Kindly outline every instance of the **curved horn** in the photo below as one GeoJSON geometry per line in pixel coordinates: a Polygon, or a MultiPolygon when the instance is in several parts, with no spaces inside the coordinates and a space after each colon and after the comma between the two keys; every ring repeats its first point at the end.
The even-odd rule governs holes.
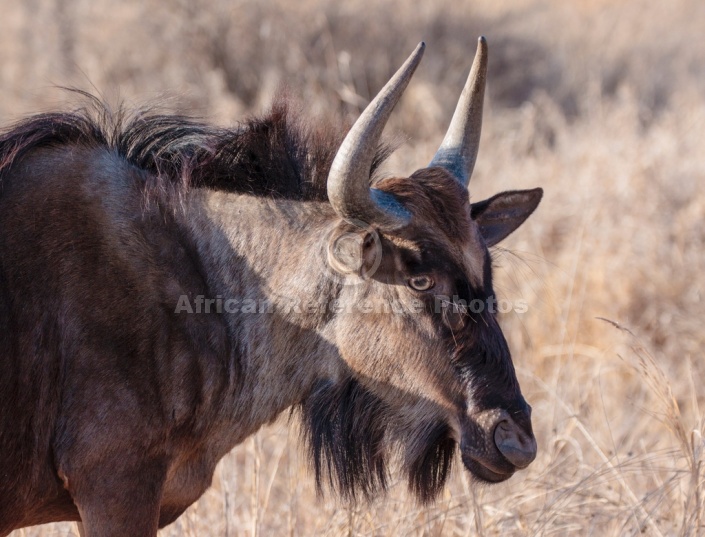
{"type": "Polygon", "coordinates": [[[443,167],[454,175],[464,186],[468,185],[475,163],[479,146],[481,132],[483,105],[487,68],[488,51],[486,38],[483,36],[478,39],[478,46],[471,70],[444,139],[429,166],[443,167]]]}
{"type": "Polygon", "coordinates": [[[377,149],[380,137],[387,121],[422,58],[425,47],[423,41],[367,107],[352,127],[342,143],[333,161],[327,180],[327,191],[330,202],[337,214],[348,221],[357,220],[389,229],[397,228],[407,223],[410,216],[408,212],[392,195],[370,187],[370,172],[377,149]]]}

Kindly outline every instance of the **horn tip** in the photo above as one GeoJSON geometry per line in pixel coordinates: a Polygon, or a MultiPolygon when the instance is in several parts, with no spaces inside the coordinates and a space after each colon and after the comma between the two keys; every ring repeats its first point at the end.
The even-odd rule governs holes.
{"type": "Polygon", "coordinates": [[[487,40],[485,36],[480,36],[478,39],[477,49],[476,54],[476,58],[481,58],[483,62],[486,62],[488,51],[488,47],[487,40]]]}

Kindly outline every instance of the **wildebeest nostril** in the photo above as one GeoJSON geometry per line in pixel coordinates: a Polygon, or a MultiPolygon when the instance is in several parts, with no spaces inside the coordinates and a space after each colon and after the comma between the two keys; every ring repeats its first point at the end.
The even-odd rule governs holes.
{"type": "Polygon", "coordinates": [[[532,434],[526,432],[511,419],[507,418],[499,422],[494,431],[494,439],[496,447],[508,461],[518,468],[525,468],[535,459],[537,451],[537,446],[536,441],[532,434]]]}

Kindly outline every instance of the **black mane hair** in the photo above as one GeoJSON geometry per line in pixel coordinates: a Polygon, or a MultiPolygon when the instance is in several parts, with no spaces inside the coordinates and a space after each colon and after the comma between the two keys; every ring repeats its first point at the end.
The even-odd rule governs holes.
{"type": "Polygon", "coordinates": [[[398,446],[402,465],[407,474],[409,489],[423,505],[430,503],[440,494],[450,473],[452,461],[456,450],[456,442],[450,437],[447,425],[420,423],[409,430],[399,429],[393,411],[379,398],[351,377],[338,382],[321,382],[301,405],[303,439],[315,473],[317,489],[320,495],[326,485],[347,501],[371,500],[377,492],[386,490],[389,460],[398,446]]]}
{"type": "MultiPolygon", "coordinates": [[[[157,113],[149,108],[130,111],[123,106],[113,109],[101,100],[85,92],[71,90],[80,95],[85,104],[72,112],[55,112],[35,115],[21,121],[0,133],[0,181],[6,171],[34,149],[43,147],[80,146],[114,151],[131,164],[151,174],[159,181],[183,191],[194,186],[273,197],[312,201],[327,201],[326,180],[334,157],[348,129],[323,122],[315,125],[302,118],[300,112],[292,110],[289,100],[284,95],[277,98],[267,114],[247,119],[232,129],[215,127],[186,116],[157,113]]],[[[383,143],[378,149],[372,169],[372,174],[394,149],[383,143]]]]}

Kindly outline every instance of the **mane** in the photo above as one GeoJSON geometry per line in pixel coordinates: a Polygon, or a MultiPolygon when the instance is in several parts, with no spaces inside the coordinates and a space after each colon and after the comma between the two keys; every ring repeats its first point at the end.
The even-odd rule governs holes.
{"type": "MultiPolygon", "coordinates": [[[[46,147],[78,146],[100,148],[115,152],[129,163],[151,174],[160,182],[184,190],[194,187],[231,191],[271,197],[313,201],[327,201],[326,181],[335,154],[347,131],[347,127],[336,127],[326,121],[315,124],[303,118],[299,111],[294,111],[289,100],[282,96],[277,98],[267,113],[246,119],[233,128],[216,127],[184,115],[157,113],[154,108],[130,110],[121,105],[114,109],[98,98],[78,90],[72,90],[80,95],[85,104],[70,112],[54,112],[35,115],[21,121],[0,133],[0,181],[10,168],[33,150],[46,147]]],[[[373,164],[371,176],[394,149],[389,144],[380,144],[373,164]]]]}

